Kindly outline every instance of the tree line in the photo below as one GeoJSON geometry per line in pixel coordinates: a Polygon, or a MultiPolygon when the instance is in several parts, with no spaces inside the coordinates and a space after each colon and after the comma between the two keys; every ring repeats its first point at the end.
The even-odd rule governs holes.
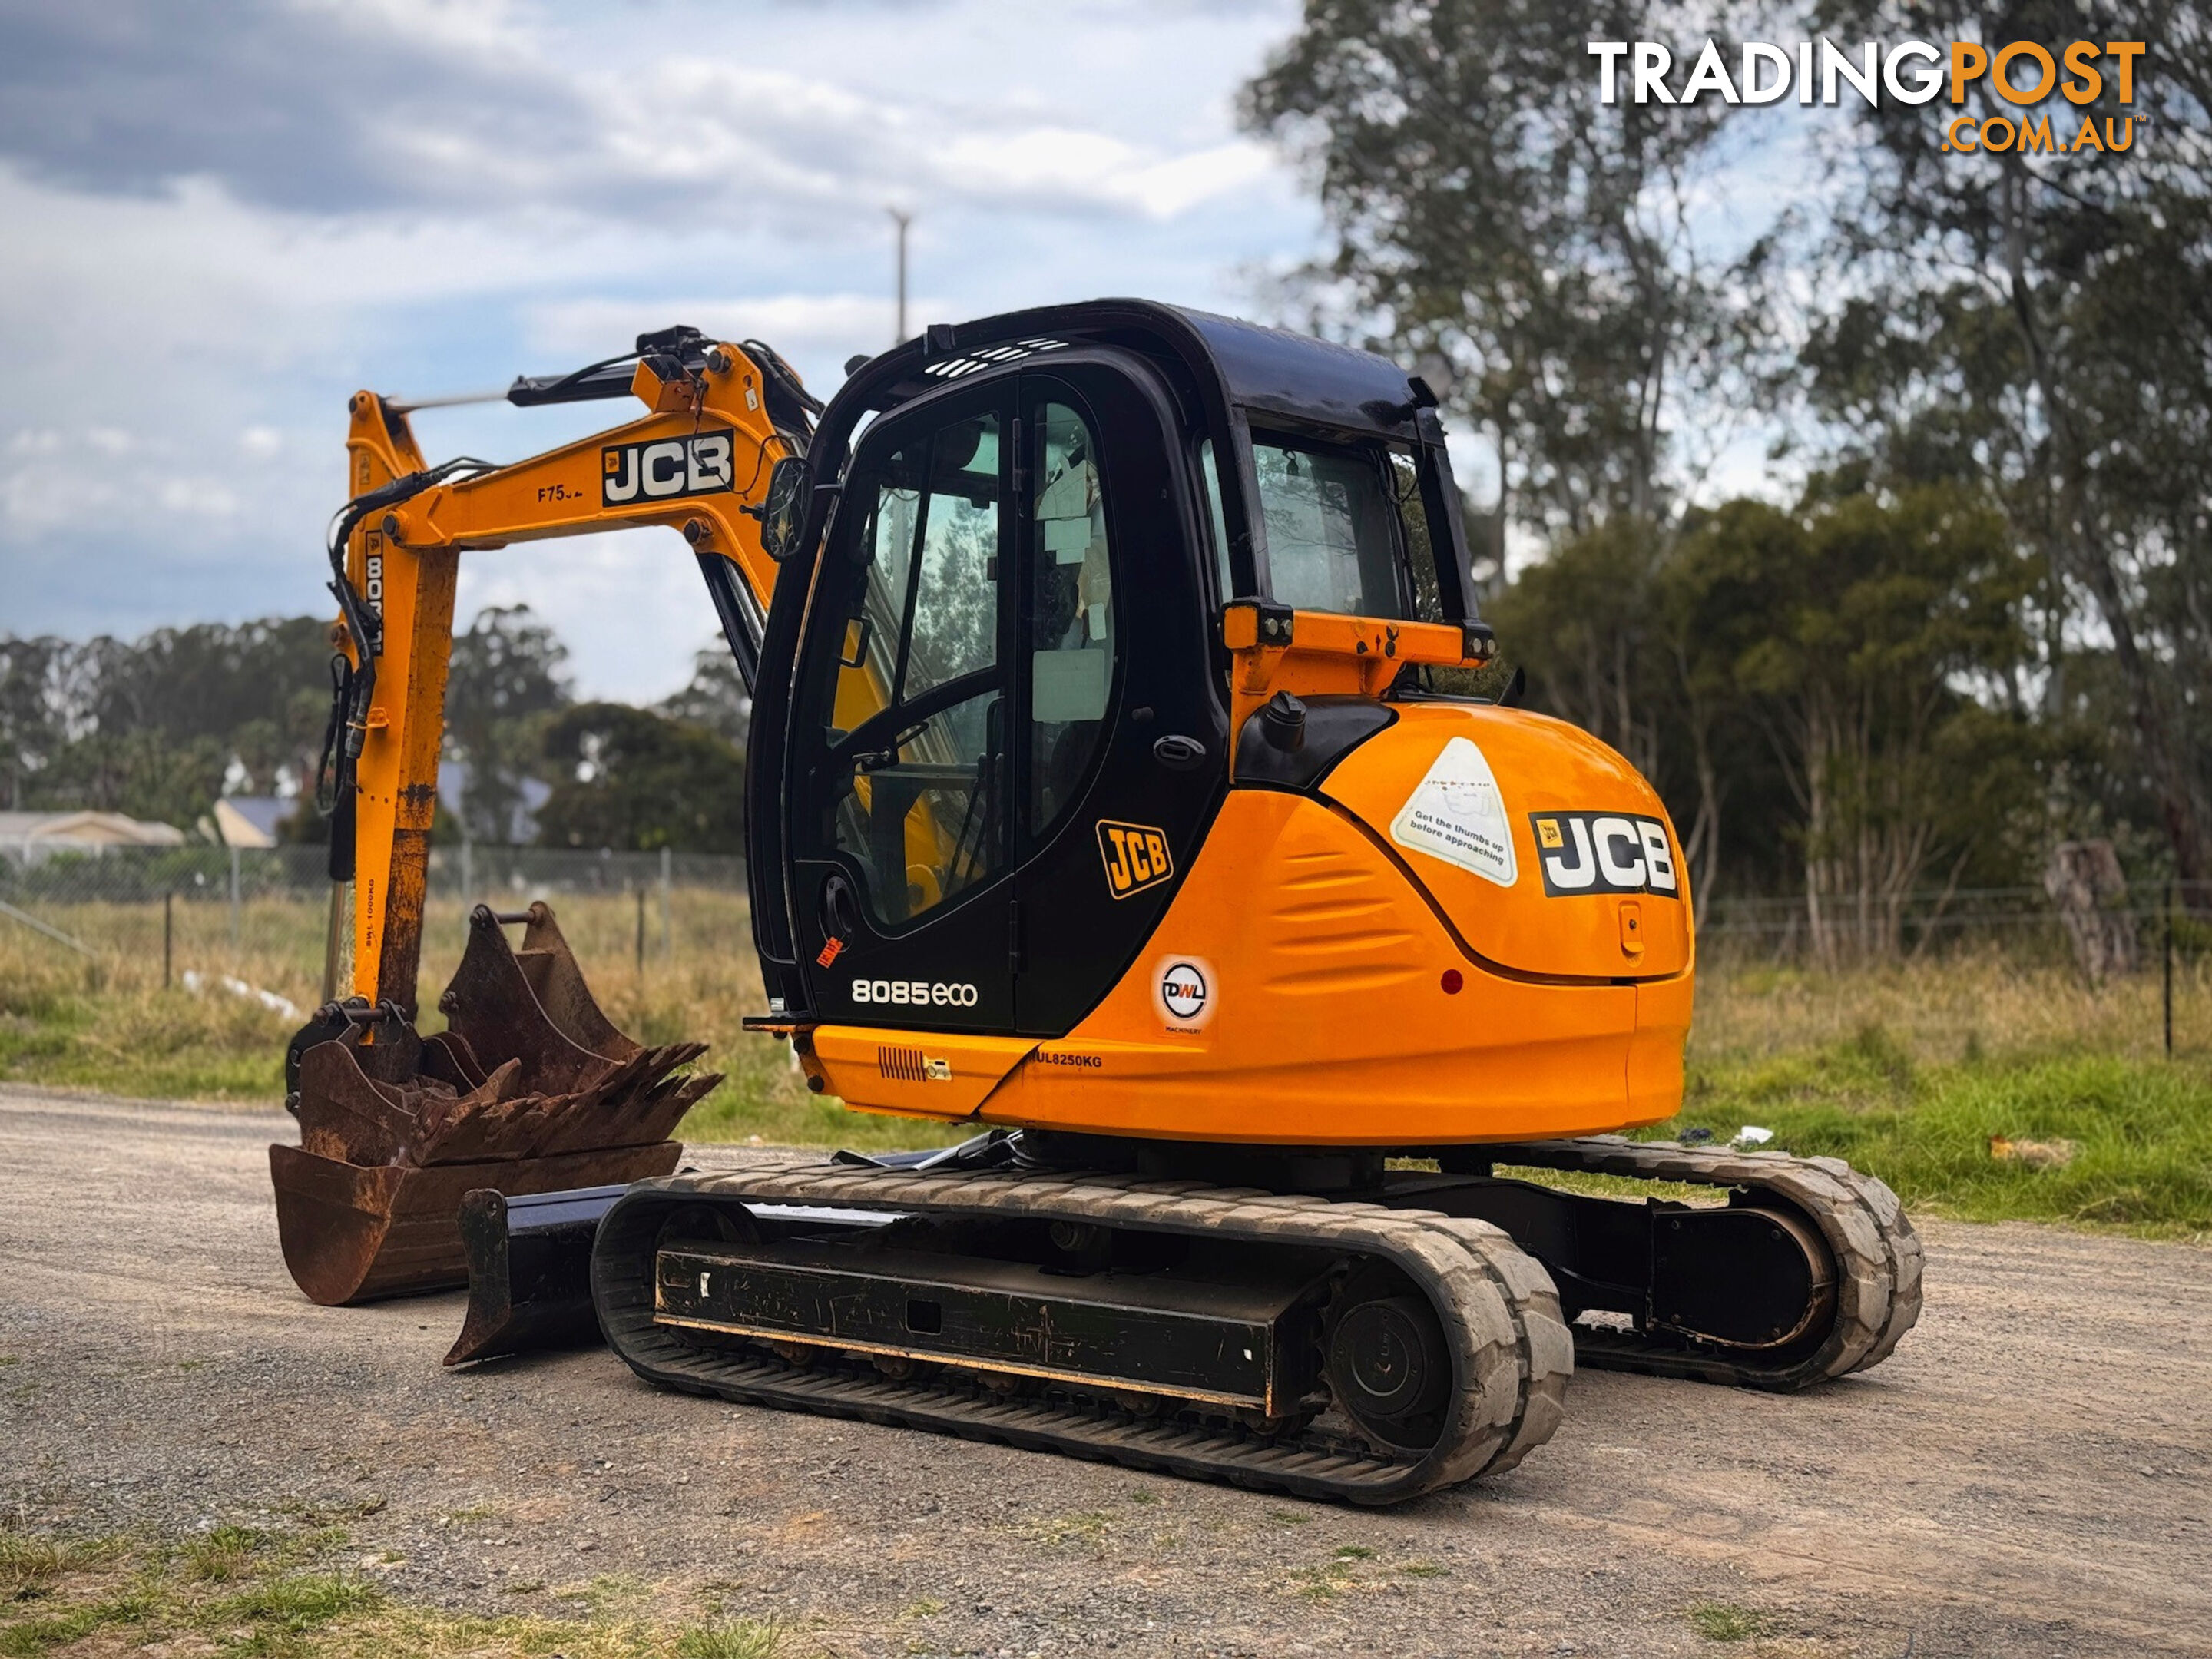
{"type": "Polygon", "coordinates": [[[1243,92],[1243,120],[1297,156],[1326,215],[1332,251],[1285,283],[1285,303],[1309,322],[1424,367],[1462,428],[1480,434],[1492,479],[1480,519],[1502,648],[1526,672],[1531,703],[1589,727],[1652,776],[1671,807],[1703,895],[1802,895],[1808,924],[1893,936],[1906,892],[2033,882],[2055,842],[2108,836],[2136,877],[2212,880],[2212,40],[2203,9],[2173,0],[1819,1],[1699,9],[1632,0],[1564,9],[1544,0],[1309,0],[1299,30],[1243,92]],[[1599,100],[1592,40],[1672,43],[1678,90],[1706,34],[1731,40],[2146,42],[2126,106],[2113,76],[2081,114],[2133,118],[2128,149],[2076,155],[1946,151],[1945,127],[1960,115],[2021,114],[1981,80],[1960,104],[1843,98],[1835,110],[1599,100]],[[1748,443],[1765,445],[1766,477],[1793,482],[1731,500],[1707,482],[1748,443]]]}
{"type": "MultiPolygon", "coordinates": [[[[12,811],[103,810],[213,834],[210,814],[222,795],[277,795],[299,802],[283,832],[296,842],[326,840],[327,826],[313,799],[329,710],[331,653],[328,620],[299,617],[161,629],[137,641],[0,635],[0,804],[12,811]]],[[[434,836],[440,842],[511,842],[526,827],[537,844],[561,848],[742,852],[744,757],[750,705],[728,653],[719,646],[698,653],[688,685],[654,708],[574,699],[562,644],[526,606],[488,607],[454,637],[447,698],[446,758],[463,763],[458,811],[441,799],[434,836]]]]}

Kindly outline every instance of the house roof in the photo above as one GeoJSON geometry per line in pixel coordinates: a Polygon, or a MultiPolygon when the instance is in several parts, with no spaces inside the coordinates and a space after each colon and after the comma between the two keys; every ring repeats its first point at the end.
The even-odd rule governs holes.
{"type": "Polygon", "coordinates": [[[184,831],[167,823],[138,820],[119,813],[78,811],[54,812],[0,811],[0,843],[28,846],[86,848],[111,846],[176,846],[185,842],[184,831]]]}
{"type": "Polygon", "coordinates": [[[226,847],[268,848],[278,844],[280,826],[294,814],[300,804],[296,799],[240,795],[222,797],[216,802],[212,817],[226,847]]]}

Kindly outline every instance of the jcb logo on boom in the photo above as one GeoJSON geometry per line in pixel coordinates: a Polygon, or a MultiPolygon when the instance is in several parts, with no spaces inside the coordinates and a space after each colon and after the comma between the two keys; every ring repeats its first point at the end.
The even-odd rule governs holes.
{"type": "Polygon", "coordinates": [[[1164,882],[1173,875],[1172,862],[1165,835],[1156,828],[1125,823],[1101,820],[1096,828],[1111,895],[1116,901],[1164,882]]]}
{"type": "Polygon", "coordinates": [[[1663,823],[1652,817],[1592,812],[1530,813],[1547,896],[1638,892],[1679,897],[1679,878],[1668,832],[1663,823]]]}
{"type": "Polygon", "coordinates": [[[603,505],[612,507],[644,500],[667,500],[725,491],[733,489],[733,430],[726,428],[648,442],[603,447],[603,505]]]}

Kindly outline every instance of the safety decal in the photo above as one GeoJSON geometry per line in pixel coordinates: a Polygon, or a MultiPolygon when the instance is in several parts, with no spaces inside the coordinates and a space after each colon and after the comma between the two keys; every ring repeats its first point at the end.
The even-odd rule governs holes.
{"type": "Polygon", "coordinates": [[[734,429],[726,428],[642,443],[605,447],[602,450],[602,505],[614,507],[644,500],[665,500],[727,491],[734,488],[734,429]]]}
{"type": "Polygon", "coordinates": [[[1155,969],[1155,1009],[1168,1031],[1192,1036],[1202,1030],[1212,1018],[1218,1004],[1217,980],[1211,963],[1196,957],[1172,957],[1163,959],[1155,969]]]}
{"type": "Polygon", "coordinates": [[[1398,846],[1439,858],[1501,886],[1512,886],[1517,879],[1517,866],[1510,824],[1498,783],[1481,750],[1468,738],[1452,737],[1391,824],[1390,836],[1398,846]]]}
{"type": "Polygon", "coordinates": [[[1111,896],[1117,901],[1164,883],[1173,876],[1173,866],[1166,836],[1158,828],[1100,819],[1096,830],[1111,896]]]}
{"type": "Polygon", "coordinates": [[[1547,896],[1640,893],[1680,897],[1678,874],[1666,827],[1662,821],[1650,817],[1587,811],[1530,813],[1547,896]]]}

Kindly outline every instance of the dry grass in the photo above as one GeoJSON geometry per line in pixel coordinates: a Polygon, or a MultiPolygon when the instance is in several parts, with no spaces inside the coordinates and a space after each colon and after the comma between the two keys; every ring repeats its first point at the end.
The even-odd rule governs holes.
{"type": "Polygon", "coordinates": [[[1665,1137],[1702,1127],[1723,1140],[1748,1123],[1776,1131],[1778,1149],[1841,1158],[1885,1179],[1917,1210],[1981,1220],[2026,1218],[2109,1228],[2154,1237],[2212,1239],[2212,980],[2201,960],[2178,965],[2174,1000],[2175,1058],[2164,1056],[2160,979],[2154,970],[2094,988],[2063,967],[2017,962],[1990,951],[1926,963],[1824,975],[1764,966],[1709,967],[1702,974],[1682,1115],[1649,1133],[1665,1137]],[[2075,1141],[2078,1155],[2061,1168],[1993,1158],[1994,1138],[2075,1141]]]}
{"type": "MultiPolygon", "coordinates": [[[[1693,1065],[1818,1049],[1875,1029],[1882,1031],[1918,1063],[2097,1054],[2144,1060],[2163,1057],[2162,983],[2154,963],[2148,970],[2094,988],[2069,966],[2021,960],[1993,948],[1920,962],[1823,974],[1800,968],[1709,960],[1702,965],[1689,1057],[1693,1065]]],[[[2212,959],[2178,963],[2174,992],[2175,1049],[2183,1057],[2212,1056],[2212,959]]]]}
{"type": "MultiPolygon", "coordinates": [[[[1990,952],[1826,975],[1760,964],[1709,962],[1702,973],[1684,1115],[1658,1133],[1706,1127],[1724,1139],[1746,1122],[1776,1129],[1788,1150],[1842,1156],[1889,1179],[1911,1203],[1972,1217],[2028,1216],[2188,1237],[2212,1232],[2212,975],[2202,960],[2184,963],[2176,981],[2177,1060],[2162,1056],[2159,975],[2154,971],[2094,989],[2064,969],[1990,952]],[[1990,1159],[1990,1136],[2074,1139],[2081,1153],[2064,1169],[2037,1170],[1990,1159]]],[[[669,952],[661,954],[658,902],[647,903],[646,960],[638,963],[635,898],[621,893],[563,896],[559,917],[610,1016],[642,1041],[702,1040],[727,1080],[685,1121],[685,1139],[871,1147],[946,1143],[959,1128],[854,1113],[807,1092],[784,1044],[743,1031],[742,1018],[763,1006],[744,904],[736,895],[690,890],[676,895],[669,952]]],[[[273,1102],[290,1022],[234,994],[161,988],[158,961],[124,953],[125,907],[84,907],[64,921],[88,936],[118,943],[96,968],[18,927],[0,927],[0,1076],[154,1097],[273,1102]]],[[[308,1004],[319,994],[321,914],[312,903],[249,902],[240,933],[255,948],[228,954],[228,932],[203,936],[222,906],[179,906],[202,931],[177,964],[237,976],[308,1004]]],[[[463,945],[464,918],[458,904],[439,903],[427,920],[422,1003],[431,1008],[463,945]]]]}
{"type": "MultiPolygon", "coordinates": [[[[0,1078],[155,1097],[268,1104],[281,1096],[281,1055],[296,1023],[222,988],[184,990],[182,974],[228,975],[310,1008],[319,999],[325,913],[307,901],[266,899],[245,903],[235,950],[222,905],[178,904],[171,986],[162,988],[159,906],[88,904],[46,909],[41,915],[102,952],[91,963],[15,925],[0,922],[0,1078]]],[[[641,1042],[702,1041],[710,1045],[704,1066],[725,1073],[726,1081],[687,1117],[682,1133],[689,1139],[874,1148],[948,1144],[963,1130],[854,1112],[807,1092],[786,1044],[743,1030],[742,1018],[765,1007],[744,902],[732,894],[688,889],[675,895],[666,953],[662,952],[659,903],[648,895],[645,958],[639,962],[635,896],[622,893],[562,896],[558,919],[609,1016],[641,1042]]],[[[439,902],[427,914],[419,1000],[426,1030],[437,1028],[436,997],[459,962],[465,937],[465,913],[457,902],[439,902]]]]}

